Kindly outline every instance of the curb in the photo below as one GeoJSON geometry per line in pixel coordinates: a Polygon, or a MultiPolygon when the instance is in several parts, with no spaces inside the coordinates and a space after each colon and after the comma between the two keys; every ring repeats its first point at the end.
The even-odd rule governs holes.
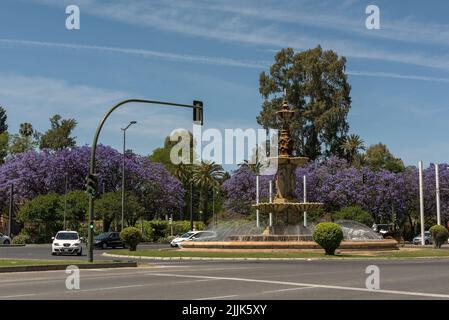
{"type": "Polygon", "coordinates": [[[423,260],[430,259],[449,259],[449,257],[402,257],[398,258],[392,257],[351,257],[321,258],[317,257],[309,258],[231,258],[209,257],[158,257],[140,256],[122,255],[103,253],[102,255],[106,257],[122,258],[139,260],[168,261],[323,261],[356,260],[408,260],[419,259],[423,260]]]}
{"type": "Polygon", "coordinates": [[[48,265],[24,266],[0,267],[0,273],[21,272],[46,271],[61,270],[65,270],[69,266],[75,265],[80,269],[89,269],[112,268],[118,268],[137,267],[137,262],[122,262],[118,263],[104,263],[82,264],[70,264],[48,265]]]}

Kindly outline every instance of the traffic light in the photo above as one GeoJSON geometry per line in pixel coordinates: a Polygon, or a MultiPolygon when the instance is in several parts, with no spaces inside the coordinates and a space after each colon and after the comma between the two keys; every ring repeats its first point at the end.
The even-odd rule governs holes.
{"type": "Polygon", "coordinates": [[[196,124],[200,124],[202,127],[203,123],[203,102],[194,100],[193,103],[193,122],[196,124]]]}
{"type": "Polygon", "coordinates": [[[86,193],[91,195],[92,197],[96,197],[98,194],[98,180],[97,176],[93,174],[89,174],[86,178],[86,183],[85,185],[86,189],[86,193]]]}

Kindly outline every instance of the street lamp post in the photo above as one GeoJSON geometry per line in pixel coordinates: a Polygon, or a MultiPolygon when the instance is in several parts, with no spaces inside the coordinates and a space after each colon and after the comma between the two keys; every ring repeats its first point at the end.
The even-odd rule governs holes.
{"type": "Polygon", "coordinates": [[[192,232],[193,228],[193,181],[190,181],[190,229],[192,232]]]}
{"type": "Polygon", "coordinates": [[[421,232],[421,244],[425,246],[425,234],[424,207],[424,202],[423,181],[423,162],[419,160],[418,168],[419,166],[419,192],[420,212],[421,232]]]}
{"type": "Polygon", "coordinates": [[[439,177],[439,169],[438,164],[435,164],[435,169],[436,187],[436,201],[437,219],[437,224],[440,225],[441,225],[441,220],[440,201],[440,196],[439,177]]]}
{"type": "Polygon", "coordinates": [[[8,222],[8,236],[11,237],[11,226],[13,211],[13,202],[14,190],[14,186],[11,182],[10,189],[9,209],[8,222]]]}
{"type": "MultiPolygon", "coordinates": [[[[304,203],[308,202],[307,201],[307,179],[305,174],[303,177],[303,195],[304,203]]],[[[304,216],[303,223],[304,227],[308,228],[307,227],[307,211],[304,211],[304,216]]]]}
{"type": "Polygon", "coordinates": [[[215,212],[215,196],[218,195],[218,191],[215,190],[215,185],[213,188],[212,201],[213,199],[213,227],[215,228],[217,225],[218,220],[216,215],[215,212]]]}
{"type": "MultiPolygon", "coordinates": [[[[269,203],[272,203],[273,186],[272,181],[271,179],[269,182],[269,203]]],[[[271,229],[273,225],[273,221],[272,212],[270,212],[269,215],[269,228],[271,229]]]]}
{"type": "Polygon", "coordinates": [[[64,202],[64,218],[63,220],[64,230],[68,230],[66,229],[66,225],[67,207],[67,201],[68,183],[68,174],[66,171],[65,176],[65,185],[64,202]]]}
{"type": "Polygon", "coordinates": [[[124,226],[124,221],[125,201],[125,163],[126,143],[126,130],[130,128],[130,127],[138,122],[134,121],[131,121],[126,127],[121,129],[123,132],[123,146],[122,167],[122,192],[121,207],[122,205],[121,212],[121,230],[123,230],[124,226]]]}
{"type": "MultiPolygon", "coordinates": [[[[259,204],[259,173],[257,173],[256,178],[256,204],[259,204]]],[[[256,209],[256,227],[259,228],[260,226],[259,209],[256,209]]]]}
{"type": "Polygon", "coordinates": [[[96,153],[97,145],[100,133],[106,121],[112,113],[114,111],[118,108],[128,103],[155,104],[167,106],[171,106],[189,108],[193,109],[193,121],[201,125],[203,124],[203,103],[200,101],[193,101],[193,105],[180,104],[153,100],[135,99],[128,99],[118,103],[108,110],[108,111],[100,122],[95,132],[91,149],[91,156],[89,168],[89,173],[86,179],[86,187],[89,194],[89,206],[88,213],[89,217],[88,238],[88,261],[93,263],[93,245],[94,203],[94,197],[96,196],[98,189],[95,172],[96,158],[96,153]]]}

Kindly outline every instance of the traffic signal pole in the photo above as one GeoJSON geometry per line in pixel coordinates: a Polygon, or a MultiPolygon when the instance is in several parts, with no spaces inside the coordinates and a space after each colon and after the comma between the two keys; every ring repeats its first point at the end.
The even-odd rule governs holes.
{"type": "MultiPolygon", "coordinates": [[[[203,103],[200,101],[193,101],[192,105],[173,103],[153,100],[137,99],[128,99],[123,101],[122,101],[115,105],[106,113],[96,129],[91,149],[91,156],[89,170],[89,176],[95,176],[96,156],[97,145],[100,133],[106,121],[113,112],[120,107],[128,103],[156,104],[157,105],[180,107],[193,109],[193,121],[202,125],[203,123],[203,103]]],[[[88,261],[93,263],[93,251],[94,217],[94,194],[99,190],[93,190],[96,192],[89,193],[89,201],[88,214],[89,218],[88,233],[88,261]]],[[[97,184],[96,188],[98,188],[97,184]]]]}

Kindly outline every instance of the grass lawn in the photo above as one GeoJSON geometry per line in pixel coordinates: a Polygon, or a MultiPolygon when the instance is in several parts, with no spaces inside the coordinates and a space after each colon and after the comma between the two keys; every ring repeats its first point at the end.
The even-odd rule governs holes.
{"type": "Polygon", "coordinates": [[[410,250],[404,249],[393,251],[386,251],[382,252],[378,251],[358,253],[357,252],[345,253],[340,253],[333,256],[329,256],[319,252],[240,252],[224,252],[184,251],[177,249],[143,249],[132,252],[128,250],[116,250],[107,252],[112,254],[127,255],[147,257],[192,257],[215,258],[332,258],[336,259],[341,258],[409,258],[432,257],[449,257],[449,250],[441,249],[416,249],[410,250]]]}
{"type": "MultiPolygon", "coordinates": [[[[2,267],[25,266],[48,265],[52,265],[71,264],[75,265],[80,264],[84,264],[89,263],[89,262],[82,260],[35,260],[15,259],[0,259],[0,268],[2,267]]],[[[95,261],[95,263],[111,263],[111,261],[95,261]]]]}

